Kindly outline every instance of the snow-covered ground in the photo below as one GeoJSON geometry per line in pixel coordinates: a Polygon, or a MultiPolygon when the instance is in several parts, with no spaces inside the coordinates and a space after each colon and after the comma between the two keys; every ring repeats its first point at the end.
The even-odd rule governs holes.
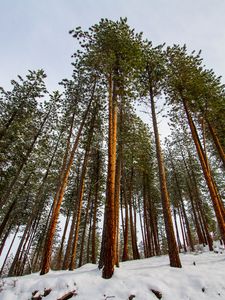
{"type": "MultiPolygon", "coordinates": [[[[49,295],[41,299],[54,300],[58,299],[67,293],[75,290],[77,295],[75,295],[70,299],[79,300],[127,300],[131,299],[136,300],[158,300],[152,290],[160,291],[163,300],[220,300],[225,299],[225,250],[216,253],[181,254],[181,259],[183,267],[181,269],[173,268],[169,266],[168,256],[163,256],[121,263],[120,268],[116,268],[113,278],[106,280],[101,278],[101,274],[96,265],[88,264],[74,271],[52,271],[46,275],[41,276],[37,273],[21,277],[13,278],[6,278],[1,281],[1,285],[0,300],[25,300],[32,299],[32,293],[36,290],[43,295],[45,289],[52,289],[49,295]]],[[[37,292],[35,296],[39,296],[37,292]]]]}

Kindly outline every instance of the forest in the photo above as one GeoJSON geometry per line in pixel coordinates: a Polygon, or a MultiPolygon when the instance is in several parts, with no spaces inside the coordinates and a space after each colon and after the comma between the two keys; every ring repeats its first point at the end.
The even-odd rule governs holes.
{"type": "Polygon", "coordinates": [[[72,57],[73,72],[70,79],[62,79],[57,90],[50,93],[45,84],[46,75],[44,70],[29,70],[26,76],[11,81],[11,90],[0,89],[0,253],[6,252],[0,271],[0,276],[19,276],[39,271],[41,276],[52,270],[73,270],[87,263],[97,264],[105,279],[110,279],[121,261],[134,260],[168,254],[171,267],[182,268],[179,254],[193,251],[200,245],[208,246],[209,251],[213,251],[213,241],[220,240],[221,244],[225,244],[225,186],[224,182],[225,160],[225,86],[212,69],[206,68],[200,52],[189,52],[186,45],[155,45],[129,26],[126,18],[115,21],[103,19],[85,31],[80,26],[69,32],[74,41],[76,50],[72,57]],[[172,133],[162,141],[159,126],[162,114],[166,115],[172,133]],[[137,112],[137,107],[142,107],[152,116],[148,125],[137,112]]]}

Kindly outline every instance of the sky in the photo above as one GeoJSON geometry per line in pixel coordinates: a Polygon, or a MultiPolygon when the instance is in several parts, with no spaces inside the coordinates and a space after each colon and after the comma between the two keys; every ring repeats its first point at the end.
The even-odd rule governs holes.
{"type": "Polygon", "coordinates": [[[72,29],[80,25],[85,30],[103,18],[115,20],[127,16],[129,25],[138,32],[142,31],[145,37],[152,41],[154,46],[165,42],[167,45],[180,44],[186,44],[189,50],[202,50],[202,57],[207,68],[213,68],[217,75],[222,75],[223,83],[225,78],[225,0],[0,0],[0,86],[10,90],[10,81],[18,75],[25,76],[29,70],[44,69],[47,75],[47,86],[49,91],[56,90],[61,79],[70,77],[72,73],[71,56],[75,51],[75,40],[67,33],[72,29]]]}
{"type": "Polygon", "coordinates": [[[155,45],[165,42],[168,46],[177,43],[182,44],[186,43],[189,51],[202,49],[202,53],[206,66],[215,70],[216,74],[222,75],[225,79],[225,0],[81,0],[0,0],[0,86],[8,87],[11,79],[15,79],[18,74],[24,76],[29,69],[43,68],[48,76],[47,82],[49,89],[57,89],[57,83],[63,78],[69,78],[72,72],[71,57],[75,49],[75,40],[68,34],[69,30],[79,26],[85,29],[98,22],[102,17],[116,20],[120,17],[127,17],[130,25],[138,32],[142,31],[146,37],[155,45]]]}

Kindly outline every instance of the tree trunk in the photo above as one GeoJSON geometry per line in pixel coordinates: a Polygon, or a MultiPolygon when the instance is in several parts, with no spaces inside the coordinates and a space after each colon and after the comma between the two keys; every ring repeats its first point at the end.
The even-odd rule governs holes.
{"type": "Polygon", "coordinates": [[[224,169],[225,169],[225,154],[222,146],[220,142],[215,129],[212,125],[208,120],[206,120],[208,125],[208,127],[210,131],[211,135],[213,139],[213,141],[215,145],[219,155],[222,161],[224,169]]]}
{"type": "MultiPolygon", "coordinates": [[[[40,236],[38,240],[37,245],[34,252],[31,260],[32,270],[37,271],[39,271],[41,266],[41,262],[43,255],[44,250],[44,245],[45,239],[47,235],[47,229],[49,225],[50,221],[50,217],[52,213],[53,209],[53,202],[49,211],[48,216],[46,221],[42,232],[44,233],[44,234],[40,236]]],[[[42,213],[42,211],[40,211],[40,216],[42,213]]]]}
{"type": "Polygon", "coordinates": [[[202,227],[202,231],[204,234],[204,238],[207,242],[210,251],[213,251],[213,241],[211,236],[209,232],[208,226],[205,215],[202,205],[202,201],[201,200],[200,195],[197,184],[196,179],[197,178],[193,177],[194,181],[194,188],[196,204],[198,209],[199,220],[202,227]]]}
{"type": "Polygon", "coordinates": [[[102,277],[106,279],[111,278],[114,272],[115,256],[115,201],[115,185],[116,163],[116,157],[117,129],[117,105],[116,86],[115,81],[112,80],[112,74],[109,77],[109,118],[108,141],[108,161],[107,184],[107,191],[105,209],[105,235],[104,252],[103,259],[104,257],[103,266],[102,277]]]}
{"type": "Polygon", "coordinates": [[[149,178],[147,175],[147,189],[148,203],[149,211],[150,225],[153,237],[153,250],[155,251],[155,255],[160,255],[160,248],[158,238],[157,222],[157,218],[156,211],[153,200],[152,200],[150,188],[149,182],[149,178]]]}
{"type": "Polygon", "coordinates": [[[140,204],[140,200],[138,198],[139,217],[140,225],[141,229],[142,237],[143,246],[144,254],[145,259],[147,256],[146,246],[146,242],[144,232],[142,217],[141,212],[140,204]]]}
{"type": "Polygon", "coordinates": [[[59,175],[58,180],[58,182],[56,190],[54,200],[53,198],[52,214],[54,214],[57,203],[59,196],[60,190],[66,170],[67,162],[68,164],[68,159],[70,148],[71,138],[73,131],[74,122],[75,116],[75,111],[74,109],[70,123],[70,127],[69,132],[66,143],[66,147],[63,158],[62,164],[59,175]]]}
{"type": "Polygon", "coordinates": [[[83,128],[93,100],[94,96],[95,88],[95,83],[92,94],[92,95],[79,128],[70,156],[62,182],[59,193],[58,200],[52,215],[50,226],[46,240],[45,249],[42,265],[40,276],[41,275],[47,274],[50,268],[51,256],[54,236],[59,215],[60,211],[61,204],[64,196],[65,190],[67,186],[67,182],[69,175],[71,167],[73,163],[75,152],[77,148],[83,128]]]}
{"type": "Polygon", "coordinates": [[[85,218],[83,228],[84,226],[81,239],[80,253],[78,267],[81,267],[83,263],[83,256],[84,246],[86,234],[86,229],[88,222],[88,221],[90,218],[90,208],[92,192],[92,182],[91,182],[89,190],[89,192],[87,204],[85,212],[85,218]]]}
{"type": "MultiPolygon", "coordinates": [[[[128,218],[128,206],[127,199],[126,182],[124,176],[124,169],[123,171],[123,177],[122,175],[123,181],[123,196],[124,194],[123,200],[124,198],[125,214],[124,231],[124,245],[123,250],[122,261],[126,261],[129,260],[128,249],[128,229],[129,225],[128,218]]],[[[122,213],[122,210],[121,211],[122,213]]]]}
{"type": "Polygon", "coordinates": [[[188,193],[192,208],[194,216],[194,220],[197,233],[198,239],[200,244],[204,244],[206,242],[202,231],[200,226],[196,212],[196,209],[194,203],[194,199],[193,194],[192,192],[189,181],[193,180],[190,172],[185,159],[184,154],[182,150],[182,148],[180,145],[180,149],[182,157],[183,163],[185,167],[189,179],[190,180],[186,179],[186,184],[188,191],[188,193]]]}
{"type": "MultiPolygon", "coordinates": [[[[33,241],[34,236],[36,232],[37,227],[38,227],[41,216],[40,213],[34,221],[34,223],[30,229],[30,231],[28,235],[27,233],[26,241],[24,242],[22,250],[19,257],[19,262],[15,271],[15,275],[18,276],[24,275],[23,274],[26,262],[28,259],[28,255],[31,245],[33,241]]],[[[32,271],[31,265],[30,264],[30,274],[32,271]]]]}
{"type": "Polygon", "coordinates": [[[147,179],[145,175],[143,177],[143,192],[144,216],[144,220],[145,236],[146,246],[145,244],[146,250],[146,257],[148,257],[152,256],[152,250],[150,240],[150,229],[149,214],[148,216],[149,209],[148,205],[149,205],[147,194],[147,179]]]}
{"type": "Polygon", "coordinates": [[[131,239],[132,245],[133,259],[138,259],[140,258],[138,250],[136,241],[135,230],[133,214],[132,208],[133,204],[132,197],[133,199],[133,168],[132,166],[131,172],[131,176],[129,186],[128,204],[129,208],[129,213],[130,225],[131,239]]]}
{"type": "Polygon", "coordinates": [[[29,226],[27,225],[24,231],[18,247],[14,258],[11,266],[10,267],[9,271],[8,276],[12,276],[16,275],[16,269],[18,265],[19,259],[21,252],[23,246],[27,238],[28,235],[29,237],[29,232],[31,229],[31,227],[32,223],[29,223],[29,226]]]}
{"type": "Polygon", "coordinates": [[[174,220],[176,232],[178,245],[179,249],[179,253],[182,247],[179,234],[177,223],[177,215],[175,207],[173,211],[174,213],[174,220]]]}
{"type": "Polygon", "coordinates": [[[91,239],[92,223],[92,217],[93,203],[92,204],[90,215],[90,219],[88,233],[87,248],[86,262],[89,263],[90,261],[90,247],[91,239]]]}
{"type": "Polygon", "coordinates": [[[173,157],[171,152],[169,149],[170,160],[174,176],[177,190],[178,191],[179,199],[183,213],[186,226],[188,236],[189,244],[191,248],[191,251],[194,251],[194,246],[192,237],[190,229],[190,227],[187,215],[185,209],[183,201],[182,193],[179,181],[178,180],[178,176],[176,171],[175,166],[173,162],[173,157]]]}
{"type": "Polygon", "coordinates": [[[144,228],[144,236],[145,246],[146,252],[145,257],[150,257],[151,255],[151,246],[149,242],[150,242],[150,231],[149,233],[150,228],[148,212],[148,206],[147,208],[148,203],[147,198],[147,190],[146,177],[147,176],[143,175],[143,205],[145,206],[143,206],[144,228]]]}
{"type": "Polygon", "coordinates": [[[205,240],[202,233],[199,223],[196,212],[196,208],[195,207],[192,193],[189,182],[187,180],[187,185],[189,197],[191,204],[194,217],[194,221],[197,233],[199,244],[204,244],[205,242],[205,240]]]}
{"type": "Polygon", "coordinates": [[[93,115],[91,121],[90,127],[87,139],[87,144],[82,168],[81,175],[80,185],[78,195],[78,202],[77,217],[76,221],[75,234],[72,248],[71,259],[70,263],[69,270],[71,270],[75,269],[76,265],[76,260],[75,262],[76,257],[77,245],[79,233],[81,215],[83,200],[84,188],[85,178],[89,156],[92,140],[94,128],[96,113],[94,110],[93,115]]]}
{"type": "Polygon", "coordinates": [[[167,188],[163,157],[161,149],[160,140],[159,136],[157,123],[153,93],[152,89],[150,87],[150,95],[151,109],[153,122],[153,126],[155,138],[157,156],[159,171],[159,177],[161,190],[161,194],[163,210],[164,219],[166,231],[167,239],[170,264],[171,267],[176,267],[180,268],[181,266],[178,249],[176,241],[173,227],[172,218],[170,207],[170,202],[167,188]]]}
{"type": "Polygon", "coordinates": [[[222,239],[224,239],[223,240],[225,244],[225,222],[224,215],[225,215],[223,206],[222,205],[221,201],[218,196],[218,192],[215,188],[215,185],[214,185],[212,176],[207,164],[206,160],[198,135],[197,131],[195,126],[188,108],[186,100],[183,97],[183,102],[184,108],[188,121],[189,125],[199,158],[202,168],[209,190],[213,204],[214,209],[218,223],[222,239]]]}
{"type": "MultiPolygon", "coordinates": [[[[203,138],[204,156],[207,167],[210,174],[212,174],[210,167],[210,166],[206,149],[206,142],[205,125],[205,121],[203,117],[202,119],[202,134],[203,138]]],[[[216,183],[212,175],[212,181],[216,192],[218,197],[219,203],[220,208],[224,219],[225,221],[225,208],[223,204],[222,200],[219,194],[216,183]]]]}
{"type": "MultiPolygon", "coordinates": [[[[66,250],[64,256],[63,264],[62,266],[62,270],[67,270],[69,267],[71,254],[72,246],[73,239],[75,226],[77,212],[77,208],[78,207],[74,207],[73,212],[71,224],[70,228],[69,237],[68,237],[66,250]]],[[[75,205],[77,206],[77,198],[75,198],[75,205]]]]}
{"type": "Polygon", "coordinates": [[[183,221],[183,217],[182,216],[180,207],[178,207],[178,211],[180,223],[181,230],[183,242],[184,252],[187,252],[186,239],[185,234],[185,230],[183,221]]]}
{"type": "Polygon", "coordinates": [[[188,239],[187,238],[188,242],[188,243],[191,249],[191,251],[194,251],[194,246],[192,237],[190,229],[189,221],[187,216],[186,211],[184,205],[182,197],[180,200],[181,204],[181,208],[183,213],[185,225],[187,225],[184,227],[186,227],[188,239]]]}
{"type": "Polygon", "coordinates": [[[119,143],[118,150],[118,154],[116,166],[116,171],[115,190],[115,228],[116,232],[115,237],[115,250],[114,248],[115,254],[114,253],[115,258],[115,264],[118,268],[119,266],[119,221],[120,197],[120,189],[121,183],[120,185],[121,173],[121,164],[122,154],[121,143],[119,143]]]}
{"type": "MultiPolygon", "coordinates": [[[[32,223],[37,216],[37,213],[40,211],[43,204],[40,200],[41,194],[43,193],[43,189],[47,179],[48,175],[50,171],[51,166],[55,156],[60,138],[60,134],[50,160],[45,173],[43,177],[37,193],[35,197],[34,205],[33,206],[32,211],[26,225],[22,238],[18,247],[18,252],[14,258],[15,262],[14,264],[14,261],[10,269],[10,276],[12,276],[14,272],[15,263],[18,259],[17,255],[19,255],[26,237],[32,225],[32,223]]],[[[28,180],[23,184],[26,185],[29,180],[30,176],[28,176],[28,180]]]]}
{"type": "Polygon", "coordinates": [[[95,189],[95,193],[93,205],[93,216],[92,235],[92,245],[91,243],[92,249],[91,256],[91,260],[93,264],[96,264],[96,236],[97,218],[98,201],[99,195],[99,190],[100,186],[99,182],[100,178],[100,153],[98,149],[96,152],[96,168],[95,172],[96,176],[95,189]]]}
{"type": "Polygon", "coordinates": [[[61,269],[62,259],[62,255],[63,251],[64,243],[66,236],[67,231],[70,218],[70,211],[68,208],[65,224],[63,234],[62,236],[60,248],[57,256],[57,262],[56,269],[59,270],[61,269]]]}

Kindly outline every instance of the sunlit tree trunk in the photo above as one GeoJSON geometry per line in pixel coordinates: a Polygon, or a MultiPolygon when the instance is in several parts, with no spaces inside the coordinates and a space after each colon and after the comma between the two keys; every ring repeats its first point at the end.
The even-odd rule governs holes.
{"type": "Polygon", "coordinates": [[[108,161],[107,184],[107,192],[105,210],[105,232],[104,255],[104,261],[103,266],[102,277],[106,279],[111,278],[114,272],[115,256],[115,228],[115,186],[116,164],[116,154],[117,132],[117,105],[116,86],[115,81],[112,80],[112,74],[109,77],[109,118],[108,141],[108,161]]]}
{"type": "Polygon", "coordinates": [[[191,116],[186,100],[183,97],[183,104],[184,108],[188,121],[189,125],[199,158],[202,168],[209,190],[213,204],[214,209],[218,223],[220,231],[221,236],[225,244],[225,219],[224,206],[223,208],[220,198],[219,200],[218,192],[215,187],[215,184],[213,183],[213,179],[206,160],[198,135],[197,131],[191,116]]]}
{"type": "Polygon", "coordinates": [[[57,203],[53,212],[47,238],[46,241],[45,250],[43,258],[42,266],[40,274],[41,275],[47,274],[50,268],[51,256],[54,236],[59,215],[60,211],[61,204],[64,196],[65,190],[67,186],[67,182],[70,172],[71,167],[73,163],[75,152],[77,148],[80,138],[86,119],[89,112],[94,95],[95,86],[94,85],[93,93],[86,110],[80,125],[73,147],[71,151],[70,157],[64,174],[57,201],[57,203]]]}

